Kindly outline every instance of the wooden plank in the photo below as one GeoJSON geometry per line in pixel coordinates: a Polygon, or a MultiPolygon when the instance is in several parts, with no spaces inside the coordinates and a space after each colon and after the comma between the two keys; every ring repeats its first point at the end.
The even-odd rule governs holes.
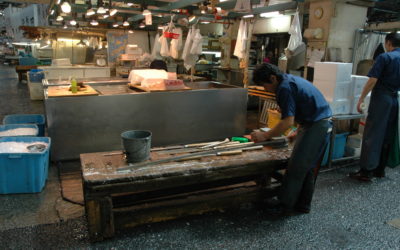
{"type": "MultiPolygon", "coordinates": [[[[190,215],[197,215],[212,211],[219,211],[227,209],[237,208],[242,204],[260,201],[264,198],[268,197],[268,192],[255,186],[251,186],[227,191],[225,190],[217,193],[184,197],[182,198],[164,202],[157,202],[149,204],[145,204],[141,206],[118,209],[114,209],[115,217],[115,222],[118,227],[128,227],[137,226],[143,224],[164,221],[190,215]]],[[[274,195],[277,193],[271,194],[269,195],[274,195]]]]}
{"type": "Polygon", "coordinates": [[[85,90],[81,91],[76,92],[78,93],[73,93],[69,90],[69,86],[49,86],[48,89],[48,97],[66,97],[85,96],[92,96],[99,95],[99,93],[89,85],[85,85],[85,90]]]}

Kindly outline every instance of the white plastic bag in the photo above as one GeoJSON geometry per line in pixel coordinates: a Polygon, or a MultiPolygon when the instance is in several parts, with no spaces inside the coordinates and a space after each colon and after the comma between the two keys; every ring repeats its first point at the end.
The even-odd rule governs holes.
{"type": "Polygon", "coordinates": [[[157,34],[154,40],[154,43],[151,55],[153,59],[153,60],[158,57],[159,54],[161,49],[160,39],[160,35],[158,34],[157,34]]]}
{"type": "Polygon", "coordinates": [[[173,33],[179,34],[179,38],[177,39],[173,39],[171,40],[170,49],[170,54],[174,59],[178,59],[179,57],[179,51],[181,50],[182,44],[182,29],[180,28],[175,28],[173,31],[173,33]]]}
{"type": "Polygon", "coordinates": [[[194,55],[200,55],[202,52],[202,44],[203,38],[200,33],[200,31],[201,30],[197,29],[195,30],[195,34],[193,38],[193,43],[191,48],[190,53],[194,55]]]}
{"type": "Polygon", "coordinates": [[[170,56],[169,48],[167,38],[166,38],[163,36],[161,36],[159,40],[161,45],[161,47],[160,52],[161,56],[167,57],[170,56]]]}
{"type": "Polygon", "coordinates": [[[290,28],[288,33],[291,35],[290,38],[287,48],[289,51],[294,52],[300,45],[304,44],[302,41],[302,36],[298,12],[297,11],[294,17],[290,28]]]}

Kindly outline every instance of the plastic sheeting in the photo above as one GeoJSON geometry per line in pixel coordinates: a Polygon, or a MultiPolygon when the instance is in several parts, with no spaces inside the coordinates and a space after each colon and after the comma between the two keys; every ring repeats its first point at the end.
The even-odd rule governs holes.
{"type": "Polygon", "coordinates": [[[244,58],[246,54],[246,48],[248,37],[248,23],[242,19],[240,22],[239,27],[238,34],[235,47],[234,54],[236,56],[240,59],[244,58]]]}

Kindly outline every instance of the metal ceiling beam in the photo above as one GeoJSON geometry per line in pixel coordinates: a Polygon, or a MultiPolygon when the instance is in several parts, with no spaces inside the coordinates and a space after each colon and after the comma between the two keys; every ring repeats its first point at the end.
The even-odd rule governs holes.
{"type": "MultiPolygon", "coordinates": [[[[218,4],[217,5],[217,6],[223,8],[221,9],[229,10],[234,8],[236,4],[236,0],[232,0],[230,1],[222,2],[218,4]]],[[[254,5],[259,4],[260,2],[260,0],[251,0],[251,4],[254,5]]]]}
{"type": "Polygon", "coordinates": [[[175,2],[166,4],[165,7],[160,8],[160,9],[170,11],[175,9],[179,9],[187,7],[193,4],[197,4],[205,1],[203,0],[183,0],[175,2]]]}
{"type": "Polygon", "coordinates": [[[277,11],[282,11],[292,9],[296,9],[297,7],[297,2],[286,2],[288,3],[283,3],[269,6],[256,8],[252,9],[252,12],[250,13],[244,13],[230,12],[228,15],[228,16],[233,18],[240,17],[250,14],[258,14],[277,11]]]}

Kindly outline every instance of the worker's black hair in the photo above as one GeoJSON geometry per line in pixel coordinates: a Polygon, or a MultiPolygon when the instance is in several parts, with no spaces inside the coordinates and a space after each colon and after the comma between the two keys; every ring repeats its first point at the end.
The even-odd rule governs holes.
{"type": "Polygon", "coordinates": [[[400,47],[400,33],[394,32],[387,34],[385,38],[385,42],[390,41],[393,47],[400,47]]]}
{"type": "Polygon", "coordinates": [[[258,65],[257,65],[254,71],[253,72],[253,82],[257,85],[262,85],[266,83],[272,83],[270,82],[270,78],[271,74],[276,76],[279,83],[282,81],[283,77],[283,72],[279,70],[280,69],[276,66],[272,64],[267,63],[263,63],[258,65]]]}
{"type": "Polygon", "coordinates": [[[166,71],[168,71],[167,66],[167,64],[162,60],[156,60],[152,61],[150,65],[150,69],[162,69],[166,71]]]}

